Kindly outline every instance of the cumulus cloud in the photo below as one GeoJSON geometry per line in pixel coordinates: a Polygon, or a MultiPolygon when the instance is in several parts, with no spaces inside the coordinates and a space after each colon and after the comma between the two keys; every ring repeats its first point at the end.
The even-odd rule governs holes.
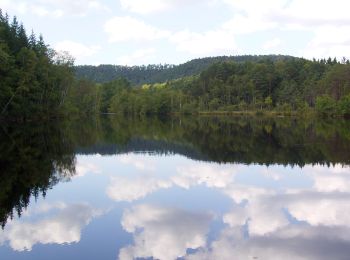
{"type": "MultiPolygon", "coordinates": [[[[331,56],[341,57],[349,53],[350,47],[350,18],[347,11],[350,6],[349,2],[345,0],[325,1],[319,1],[313,0],[309,1],[295,0],[291,1],[283,0],[270,0],[266,1],[250,0],[246,1],[236,0],[223,0],[223,2],[231,6],[236,13],[232,19],[224,24],[225,29],[230,29],[236,34],[244,34],[275,29],[286,31],[292,30],[297,31],[307,32],[313,37],[304,49],[298,54],[307,58],[331,56]]],[[[279,45],[279,41],[275,41],[265,44],[262,49],[272,49],[279,45]]]]}
{"type": "Polygon", "coordinates": [[[200,0],[146,0],[120,0],[120,3],[123,9],[134,13],[143,14],[148,14],[157,12],[166,11],[172,9],[186,6],[197,3],[206,4],[206,1],[200,0]]]}
{"type": "MultiPolygon", "coordinates": [[[[223,28],[219,28],[216,30],[200,33],[187,30],[173,32],[168,30],[161,29],[151,25],[147,24],[143,21],[129,16],[123,17],[115,17],[107,21],[104,26],[104,30],[107,34],[111,43],[130,42],[141,42],[146,41],[164,40],[175,45],[177,50],[181,52],[185,52],[196,55],[208,55],[213,54],[222,55],[231,54],[236,51],[239,51],[236,42],[234,34],[230,31],[223,28]]],[[[123,59],[137,58],[150,54],[144,50],[136,51],[131,57],[129,56],[123,57],[123,59]]]]}
{"type": "Polygon", "coordinates": [[[323,26],[314,30],[314,36],[303,51],[302,54],[303,56],[308,58],[317,57],[335,57],[340,58],[344,56],[348,58],[350,57],[350,25],[348,26],[323,26]]]}
{"type": "Polygon", "coordinates": [[[292,24],[298,24],[305,27],[305,28],[309,27],[324,26],[332,25],[336,26],[343,25],[350,25],[350,18],[346,9],[350,8],[350,2],[345,0],[322,1],[312,0],[306,2],[302,0],[293,0],[287,5],[281,13],[284,17],[284,22],[292,24]]]}
{"type": "Polygon", "coordinates": [[[20,251],[31,250],[34,245],[39,244],[53,244],[76,243],[80,241],[81,233],[82,229],[94,218],[102,214],[102,210],[97,210],[86,204],[72,204],[70,205],[59,203],[52,206],[45,205],[43,208],[39,208],[39,211],[35,214],[46,213],[55,209],[55,213],[49,217],[37,221],[33,221],[28,222],[17,220],[10,222],[0,236],[0,242],[3,243],[7,241],[13,250],[20,251]]]}
{"type": "Polygon", "coordinates": [[[148,64],[152,63],[149,61],[153,59],[151,58],[154,58],[156,51],[157,50],[153,48],[150,48],[146,49],[141,49],[137,50],[131,54],[122,56],[118,59],[118,64],[125,65],[139,65],[148,64]]]}
{"type": "Polygon", "coordinates": [[[238,49],[234,35],[222,29],[218,29],[218,30],[201,33],[193,32],[186,30],[177,32],[170,36],[169,40],[176,45],[177,50],[197,55],[225,55],[232,54],[236,51],[238,51],[238,49]]]}
{"type": "Polygon", "coordinates": [[[145,14],[159,11],[163,11],[171,7],[171,1],[155,0],[120,0],[121,6],[126,10],[137,13],[145,14]]]}
{"type": "Polygon", "coordinates": [[[59,42],[54,45],[54,49],[58,51],[65,51],[69,53],[75,57],[76,58],[82,58],[91,56],[97,53],[101,48],[100,46],[96,45],[87,46],[83,44],[72,41],[66,40],[65,41],[59,42]]]}
{"type": "Polygon", "coordinates": [[[109,11],[108,7],[101,3],[101,1],[91,0],[37,0],[25,2],[20,0],[1,0],[0,2],[3,8],[24,14],[25,13],[31,13],[38,16],[59,18],[65,15],[72,15],[83,16],[92,11],[109,11]]]}
{"type": "Polygon", "coordinates": [[[280,38],[273,38],[273,39],[268,41],[264,43],[263,48],[263,49],[268,50],[272,49],[276,47],[280,46],[280,45],[282,42],[280,38]]]}
{"type": "Polygon", "coordinates": [[[104,31],[108,34],[110,42],[114,42],[137,41],[148,41],[165,38],[170,35],[168,31],[159,29],[153,26],[147,24],[141,20],[128,16],[121,17],[117,16],[119,17],[114,17],[107,21],[104,26],[104,31]]]}
{"type": "Polygon", "coordinates": [[[156,259],[166,260],[170,260],[185,256],[187,249],[196,249],[205,246],[206,242],[206,235],[209,223],[212,217],[208,214],[204,213],[195,213],[179,209],[167,208],[149,205],[140,205],[125,211],[122,218],[122,226],[128,233],[133,233],[134,239],[134,245],[129,246],[121,249],[119,253],[119,259],[124,260],[140,258],[147,258],[152,257],[156,259]]]}

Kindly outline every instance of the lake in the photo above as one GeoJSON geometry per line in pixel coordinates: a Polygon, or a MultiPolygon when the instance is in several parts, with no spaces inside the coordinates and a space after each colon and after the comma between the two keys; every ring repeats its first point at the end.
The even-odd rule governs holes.
{"type": "Polygon", "coordinates": [[[350,121],[310,119],[237,117],[203,117],[139,118],[129,119],[106,116],[96,119],[10,125],[3,124],[0,130],[0,225],[0,260],[32,259],[36,260],[75,259],[244,259],[350,259],[350,121]]]}

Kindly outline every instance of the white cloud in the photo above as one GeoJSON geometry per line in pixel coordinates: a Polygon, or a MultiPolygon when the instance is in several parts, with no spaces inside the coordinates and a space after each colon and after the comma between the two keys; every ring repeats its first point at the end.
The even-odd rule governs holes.
{"type": "Polygon", "coordinates": [[[91,11],[104,11],[102,12],[110,11],[108,7],[102,4],[101,1],[91,0],[35,0],[28,3],[20,0],[1,0],[0,2],[3,8],[7,10],[13,10],[14,12],[18,12],[22,14],[31,13],[38,16],[47,17],[52,17],[56,18],[61,17],[65,15],[71,15],[82,16],[86,15],[91,11]]]}
{"type": "Polygon", "coordinates": [[[165,38],[169,36],[169,32],[157,28],[147,24],[140,20],[127,16],[123,17],[114,17],[107,21],[104,26],[104,31],[108,34],[110,42],[115,42],[136,41],[147,41],[165,38]]]}
{"type": "Polygon", "coordinates": [[[302,54],[302,56],[309,58],[314,57],[334,57],[341,58],[344,56],[350,59],[350,25],[348,26],[337,26],[339,27],[331,26],[325,26],[318,28],[314,30],[314,36],[313,38],[306,47],[302,54]]]}
{"type": "Polygon", "coordinates": [[[156,50],[153,48],[149,48],[147,49],[141,49],[137,50],[131,54],[122,56],[118,59],[118,64],[125,65],[140,65],[153,63],[149,61],[152,60],[155,56],[156,50]]]}
{"type": "MultiPolygon", "coordinates": [[[[140,43],[144,41],[166,40],[176,45],[176,49],[181,52],[185,52],[196,55],[227,55],[236,53],[240,50],[237,47],[234,34],[230,31],[224,28],[220,28],[216,30],[199,33],[185,30],[174,32],[157,28],[151,25],[147,24],[141,20],[127,16],[123,17],[115,17],[106,22],[104,28],[105,31],[108,35],[109,41],[113,43],[126,42],[135,42],[140,43]]],[[[149,48],[145,54],[145,50],[141,51],[137,51],[131,56],[126,56],[122,57],[122,61],[127,61],[138,56],[149,54],[149,48]]]]}
{"type": "Polygon", "coordinates": [[[121,5],[123,9],[134,13],[143,14],[148,14],[152,13],[165,11],[176,8],[183,8],[189,5],[198,3],[202,4],[206,4],[207,1],[199,0],[120,0],[121,5]]]}
{"type": "Polygon", "coordinates": [[[148,205],[140,205],[134,207],[130,210],[125,211],[122,218],[122,226],[128,232],[134,234],[134,245],[126,247],[121,249],[119,255],[119,259],[124,260],[153,257],[154,259],[168,260],[176,259],[186,255],[187,249],[196,249],[205,246],[206,242],[206,235],[209,223],[212,217],[208,214],[204,213],[194,213],[187,211],[178,209],[166,208],[148,205]]]}
{"type": "Polygon", "coordinates": [[[237,14],[231,19],[225,22],[222,26],[222,28],[233,35],[249,34],[254,33],[260,31],[264,31],[276,27],[276,23],[271,21],[265,20],[264,18],[257,16],[248,16],[237,14]]]}
{"type": "Polygon", "coordinates": [[[238,49],[236,43],[234,35],[225,31],[220,29],[215,31],[210,31],[202,33],[191,32],[187,30],[182,31],[175,33],[169,38],[171,42],[175,43],[178,51],[186,52],[197,55],[218,55],[237,54],[238,49]]]}
{"type": "Polygon", "coordinates": [[[171,7],[171,1],[157,0],[120,0],[121,5],[123,9],[136,13],[145,14],[154,12],[163,11],[171,7]]]}
{"type": "Polygon", "coordinates": [[[282,42],[280,38],[275,38],[273,39],[268,41],[264,43],[263,48],[263,49],[268,50],[272,49],[276,47],[280,46],[280,45],[282,42]]]}
{"type": "Polygon", "coordinates": [[[66,51],[77,59],[91,56],[97,53],[101,48],[100,46],[96,45],[87,46],[83,44],[67,40],[65,41],[59,42],[54,45],[54,49],[58,51],[66,51]]]}
{"type": "Polygon", "coordinates": [[[350,25],[350,18],[347,11],[350,7],[349,1],[345,0],[322,1],[312,0],[307,1],[299,0],[294,0],[289,3],[288,7],[285,8],[284,12],[279,12],[286,18],[284,18],[287,23],[293,23],[303,25],[306,27],[325,26],[332,25],[337,26],[342,25],[350,25]]]}
{"type": "MultiPolygon", "coordinates": [[[[350,7],[350,2],[345,0],[325,1],[320,1],[312,0],[308,1],[298,0],[289,1],[285,0],[270,0],[266,1],[252,0],[223,0],[223,2],[232,6],[235,13],[233,18],[224,24],[224,28],[228,29],[230,28],[235,35],[240,34],[245,34],[274,29],[282,31],[286,31],[290,30],[309,33],[309,35],[314,35],[304,50],[300,51],[296,50],[295,54],[309,58],[318,57],[336,57],[340,58],[350,52],[350,17],[347,12],[350,7]]],[[[273,49],[281,43],[275,40],[264,44],[263,49],[273,49]]]]}
{"type": "Polygon", "coordinates": [[[35,214],[46,213],[51,210],[58,210],[52,217],[45,218],[36,222],[12,221],[8,223],[4,231],[0,235],[0,242],[3,243],[8,241],[12,249],[18,251],[31,250],[33,246],[39,243],[42,244],[54,244],[75,243],[80,241],[81,231],[92,219],[102,214],[102,211],[91,208],[89,205],[83,204],[76,204],[68,205],[60,203],[52,206],[45,205],[43,208],[38,208],[39,210],[35,214]]]}

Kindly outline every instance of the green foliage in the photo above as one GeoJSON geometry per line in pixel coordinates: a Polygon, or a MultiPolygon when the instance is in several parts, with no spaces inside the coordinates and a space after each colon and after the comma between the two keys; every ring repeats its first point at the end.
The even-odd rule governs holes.
{"type": "Polygon", "coordinates": [[[328,95],[324,95],[316,98],[316,111],[320,114],[324,116],[332,116],[336,114],[337,108],[337,104],[335,100],[331,97],[328,95]]]}
{"type": "Polygon", "coordinates": [[[339,101],[339,105],[340,113],[344,115],[349,116],[350,114],[350,94],[347,95],[341,98],[340,103],[339,101]]]}
{"type": "MultiPolygon", "coordinates": [[[[108,83],[102,84],[101,105],[100,111],[132,115],[146,115],[179,113],[190,114],[199,112],[222,111],[232,111],[267,110],[288,115],[294,114],[305,115],[312,113],[314,105],[320,114],[326,115],[345,114],[347,110],[346,104],[348,100],[344,99],[342,106],[331,100],[331,96],[322,97],[333,90],[334,82],[338,82],[342,87],[341,93],[347,93],[347,87],[350,81],[343,72],[348,70],[349,65],[336,63],[329,64],[324,61],[309,61],[304,59],[290,58],[276,61],[267,59],[256,62],[247,62],[243,63],[231,62],[215,63],[196,77],[187,77],[162,83],[148,84],[132,88],[128,85],[126,80],[119,80],[108,83]]],[[[342,99],[343,94],[338,98],[342,99]]]]}
{"type": "Polygon", "coordinates": [[[107,65],[91,66],[87,65],[81,66],[76,66],[75,69],[76,75],[78,79],[84,79],[93,81],[97,83],[105,83],[120,78],[124,78],[131,82],[132,85],[154,84],[155,83],[179,79],[196,75],[198,75],[203,71],[207,69],[212,65],[219,62],[235,62],[242,63],[247,61],[256,62],[266,59],[274,61],[290,59],[293,58],[289,56],[273,55],[264,56],[262,55],[258,56],[246,55],[241,56],[226,56],[195,59],[180,65],[171,65],[167,64],[161,65],[131,66],[107,65]]]}
{"type": "Polygon", "coordinates": [[[221,100],[218,98],[212,98],[214,99],[210,100],[208,106],[209,104],[209,109],[213,111],[218,110],[220,108],[221,104],[221,100]]]}
{"type": "Polygon", "coordinates": [[[110,105],[111,100],[115,95],[127,90],[131,87],[130,86],[129,82],[124,79],[121,78],[101,85],[101,96],[100,111],[104,113],[108,112],[111,104],[110,105]]]}
{"type": "Polygon", "coordinates": [[[0,73],[1,77],[0,84],[0,117],[15,120],[24,120],[54,117],[62,114],[68,91],[73,81],[73,60],[69,55],[57,53],[48,47],[41,36],[37,40],[33,32],[28,38],[23,25],[19,23],[15,16],[10,24],[7,14],[4,17],[0,9],[0,73]]]}
{"type": "Polygon", "coordinates": [[[269,96],[265,98],[264,102],[265,106],[267,109],[271,109],[273,104],[272,98],[269,96]]]}

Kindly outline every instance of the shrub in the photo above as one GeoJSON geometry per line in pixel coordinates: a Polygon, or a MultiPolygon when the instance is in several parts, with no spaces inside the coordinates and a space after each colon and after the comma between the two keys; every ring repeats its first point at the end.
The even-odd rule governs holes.
{"type": "Polygon", "coordinates": [[[335,100],[331,97],[328,95],[325,95],[317,97],[316,102],[316,111],[323,116],[332,116],[336,114],[337,108],[337,104],[335,100]]]}

